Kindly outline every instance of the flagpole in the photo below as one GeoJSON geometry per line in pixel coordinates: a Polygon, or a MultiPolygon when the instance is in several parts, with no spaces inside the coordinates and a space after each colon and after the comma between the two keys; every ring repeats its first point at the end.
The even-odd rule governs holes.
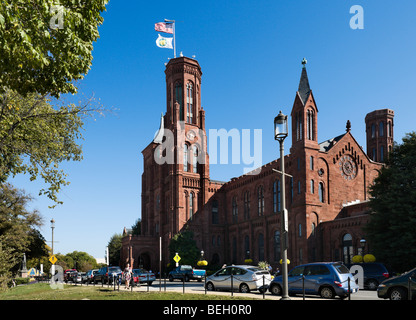
{"type": "Polygon", "coordinates": [[[176,46],[175,31],[175,20],[173,20],[165,19],[165,22],[172,22],[173,24],[173,40],[174,54],[174,58],[176,58],[176,46]]]}

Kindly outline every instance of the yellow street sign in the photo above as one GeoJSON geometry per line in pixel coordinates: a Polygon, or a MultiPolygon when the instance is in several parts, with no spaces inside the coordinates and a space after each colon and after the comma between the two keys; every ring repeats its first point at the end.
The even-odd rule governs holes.
{"type": "Polygon", "coordinates": [[[176,263],[178,263],[181,259],[181,258],[177,253],[174,258],[173,258],[176,263]]]}
{"type": "Polygon", "coordinates": [[[57,260],[58,259],[54,256],[56,255],[52,255],[49,260],[52,264],[55,264],[57,260]]]}

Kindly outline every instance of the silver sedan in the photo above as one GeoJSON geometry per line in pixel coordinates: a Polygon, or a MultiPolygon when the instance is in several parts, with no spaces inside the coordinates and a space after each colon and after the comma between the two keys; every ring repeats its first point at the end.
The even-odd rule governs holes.
{"type": "Polygon", "coordinates": [[[218,271],[206,279],[206,286],[207,290],[232,290],[237,290],[244,293],[254,290],[258,290],[261,292],[267,290],[271,281],[271,276],[269,272],[254,266],[246,265],[235,265],[231,266],[228,266],[218,271]]]}

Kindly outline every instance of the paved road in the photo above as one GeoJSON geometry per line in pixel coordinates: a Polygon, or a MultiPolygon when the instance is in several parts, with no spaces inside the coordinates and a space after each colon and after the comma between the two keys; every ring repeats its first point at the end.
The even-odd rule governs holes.
{"type": "MultiPolygon", "coordinates": [[[[194,293],[199,294],[232,296],[239,297],[237,296],[248,297],[257,299],[280,300],[281,296],[275,296],[268,292],[264,294],[258,292],[244,293],[225,291],[205,291],[203,282],[189,281],[191,282],[185,282],[185,288],[183,287],[183,283],[177,280],[172,282],[162,280],[161,286],[158,279],[150,286],[144,284],[139,287],[134,287],[133,290],[143,292],[156,292],[163,291],[170,292],[174,291],[180,293],[194,293]]],[[[359,292],[351,295],[351,300],[382,300],[377,297],[377,291],[361,290],[359,292]]],[[[306,295],[304,300],[324,300],[318,296],[306,295]]],[[[293,300],[303,300],[302,295],[298,295],[289,297],[293,300]]],[[[116,286],[116,290],[126,291],[124,284],[119,286],[121,287],[116,286]]],[[[109,286],[105,284],[104,287],[114,288],[114,286],[109,286]]],[[[97,284],[96,286],[101,286],[101,284],[97,284]]],[[[131,290],[131,288],[127,290],[131,290]]]]}

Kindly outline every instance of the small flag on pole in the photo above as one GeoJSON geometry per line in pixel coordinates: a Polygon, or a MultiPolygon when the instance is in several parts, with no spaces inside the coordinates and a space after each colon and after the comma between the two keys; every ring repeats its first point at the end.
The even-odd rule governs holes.
{"type": "Polygon", "coordinates": [[[172,44],[173,38],[167,38],[163,37],[159,34],[157,39],[156,41],[156,45],[161,48],[164,48],[173,49],[173,45],[172,44]]]}
{"type": "Polygon", "coordinates": [[[172,34],[174,33],[173,30],[173,23],[169,22],[163,23],[164,22],[160,22],[155,24],[155,30],[161,32],[172,34]]]}

